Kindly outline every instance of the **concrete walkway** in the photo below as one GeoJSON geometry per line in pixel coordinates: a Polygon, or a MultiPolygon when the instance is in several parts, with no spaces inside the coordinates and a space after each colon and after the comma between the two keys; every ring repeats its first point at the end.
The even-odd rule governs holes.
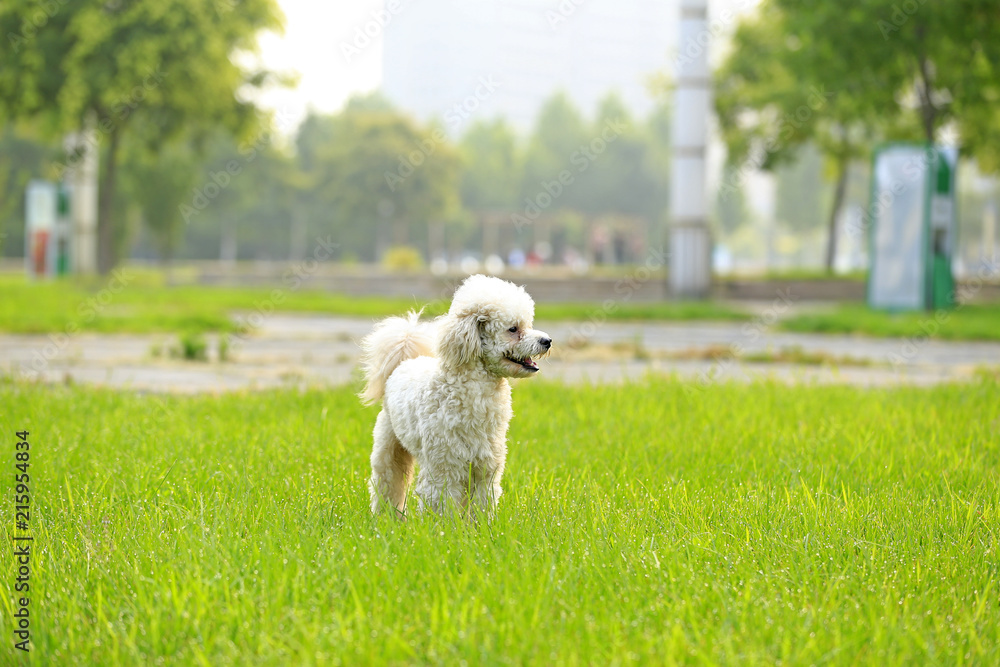
{"type": "MultiPolygon", "coordinates": [[[[948,343],[932,341],[776,333],[754,323],[720,324],[696,323],[539,323],[555,340],[554,354],[541,362],[541,377],[572,382],[618,382],[640,378],[648,373],[673,374],[702,383],[772,378],[794,383],[844,383],[871,386],[969,381],[979,368],[1000,369],[1000,343],[948,343]],[[811,363],[788,363],[789,358],[805,359],[811,363]],[[741,361],[733,357],[751,358],[754,362],[741,361]]],[[[267,319],[253,336],[233,343],[230,361],[191,362],[154,356],[154,348],[166,349],[174,342],[172,336],[82,334],[64,340],[47,336],[0,335],[0,373],[47,382],[73,382],[141,390],[191,393],[308,385],[340,385],[353,381],[358,353],[356,341],[370,330],[373,320],[364,318],[276,315],[267,319]]],[[[217,337],[209,337],[211,351],[217,350],[217,337]]]]}

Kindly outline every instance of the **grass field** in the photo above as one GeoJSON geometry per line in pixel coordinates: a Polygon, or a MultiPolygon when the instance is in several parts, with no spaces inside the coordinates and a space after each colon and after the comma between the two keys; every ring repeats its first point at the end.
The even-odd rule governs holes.
{"type": "Polygon", "coordinates": [[[879,337],[927,337],[944,340],[1000,340],[1000,304],[980,305],[965,305],[949,311],[892,313],[872,310],[861,304],[845,304],[831,310],[818,310],[793,316],[781,321],[778,326],[787,331],[803,333],[857,334],[879,337]]]}
{"type": "MultiPolygon", "coordinates": [[[[439,315],[449,306],[446,298],[427,303],[409,299],[377,297],[354,297],[313,290],[279,290],[277,299],[273,289],[185,285],[166,287],[161,272],[132,270],[128,285],[115,292],[102,292],[108,281],[85,283],[62,281],[30,284],[21,275],[0,274],[0,333],[49,333],[79,330],[106,333],[191,333],[234,330],[237,326],[233,314],[276,311],[378,318],[425,306],[426,315],[439,315]]],[[[1000,340],[1000,305],[972,305],[938,313],[888,313],[870,310],[862,304],[846,304],[833,309],[819,309],[782,319],[774,326],[789,331],[803,333],[858,334],[879,337],[929,337],[944,340],[1000,340]]],[[[753,317],[748,310],[724,303],[683,301],[650,303],[622,302],[609,309],[593,303],[539,303],[536,307],[536,320],[584,321],[599,315],[603,320],[636,321],[747,321],[753,317]]]]}
{"type": "MultiPolygon", "coordinates": [[[[623,387],[570,387],[534,381],[515,386],[508,470],[499,516],[490,526],[470,527],[430,515],[403,523],[368,515],[365,482],[374,410],[360,408],[350,389],[170,398],[70,387],[0,384],[0,421],[9,469],[0,476],[5,516],[12,517],[14,431],[30,430],[34,550],[31,608],[35,663],[41,664],[621,664],[994,664],[1000,661],[998,526],[1000,522],[1000,384],[990,381],[929,389],[865,390],[843,387],[789,387],[773,384],[702,386],[652,379],[623,387]]],[[[11,627],[14,567],[9,551],[0,566],[0,664],[14,664],[11,627]]],[[[11,519],[0,528],[9,544],[11,519]]]]}
{"type": "MultiPolygon", "coordinates": [[[[450,301],[443,299],[429,303],[408,299],[377,297],[354,297],[313,290],[212,287],[189,285],[166,287],[158,273],[136,271],[124,287],[114,284],[115,291],[107,290],[108,281],[96,281],[86,284],[68,281],[29,284],[22,276],[0,275],[0,332],[17,333],[65,332],[69,329],[107,333],[122,332],[136,333],[229,331],[235,328],[232,316],[236,311],[269,313],[275,311],[378,317],[401,314],[409,309],[426,307],[425,313],[434,316],[446,311],[450,301]]],[[[749,320],[751,316],[744,311],[724,304],[705,302],[624,303],[616,303],[614,309],[602,309],[600,304],[578,303],[539,303],[535,312],[538,319],[586,320],[599,311],[604,318],[615,320],[749,320]]]]}

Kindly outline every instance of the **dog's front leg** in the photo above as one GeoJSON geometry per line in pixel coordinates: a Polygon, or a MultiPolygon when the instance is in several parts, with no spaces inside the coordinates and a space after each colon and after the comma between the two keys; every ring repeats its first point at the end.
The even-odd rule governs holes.
{"type": "Polygon", "coordinates": [[[478,468],[470,477],[471,484],[469,490],[470,507],[472,511],[470,514],[479,513],[485,514],[490,520],[494,516],[499,499],[502,493],[501,480],[503,473],[502,460],[498,466],[497,461],[489,461],[478,468]]]}
{"type": "Polygon", "coordinates": [[[474,497],[475,505],[492,517],[495,511],[502,493],[501,483],[504,472],[507,452],[506,435],[506,427],[502,432],[495,435],[490,441],[490,457],[482,466],[481,473],[478,477],[478,483],[474,497]]]}
{"type": "Polygon", "coordinates": [[[435,513],[442,514],[448,511],[456,511],[465,512],[468,505],[467,485],[460,469],[456,469],[446,464],[442,465],[424,461],[418,473],[415,492],[423,505],[432,509],[435,513]]]}

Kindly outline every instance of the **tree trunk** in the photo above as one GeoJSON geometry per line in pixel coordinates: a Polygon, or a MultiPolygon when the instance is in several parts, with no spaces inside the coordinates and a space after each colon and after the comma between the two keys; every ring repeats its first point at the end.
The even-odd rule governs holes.
{"type": "Polygon", "coordinates": [[[394,228],[393,241],[395,246],[407,246],[409,243],[409,224],[408,219],[404,216],[397,216],[394,221],[394,228]]]}
{"type": "Polygon", "coordinates": [[[165,277],[165,284],[168,286],[174,286],[174,274],[173,270],[174,264],[173,258],[174,252],[172,248],[168,248],[164,252],[161,259],[165,277]]]}
{"type": "Polygon", "coordinates": [[[923,126],[927,143],[933,145],[935,138],[935,130],[937,111],[933,102],[929,68],[926,58],[920,57],[921,88],[920,101],[923,126]]]}
{"type": "Polygon", "coordinates": [[[939,110],[934,106],[932,78],[929,61],[923,49],[923,43],[926,31],[924,25],[919,25],[916,32],[920,48],[919,52],[916,56],[920,81],[917,87],[920,106],[921,117],[927,143],[933,145],[935,138],[935,127],[939,110]]]}
{"type": "Polygon", "coordinates": [[[107,158],[99,189],[98,238],[98,270],[101,275],[108,275],[117,263],[117,256],[113,223],[113,209],[116,181],[116,161],[121,129],[114,127],[110,134],[107,158]]]}
{"type": "Polygon", "coordinates": [[[844,201],[849,167],[849,157],[840,155],[837,159],[837,180],[832,204],[828,222],[828,236],[825,266],[828,274],[833,272],[836,253],[837,231],[837,224],[844,201]]]}

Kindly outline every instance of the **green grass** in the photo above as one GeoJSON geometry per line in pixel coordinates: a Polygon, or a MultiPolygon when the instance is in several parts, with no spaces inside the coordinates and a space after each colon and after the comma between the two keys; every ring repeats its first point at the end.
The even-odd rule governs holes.
{"type": "MultiPolygon", "coordinates": [[[[107,290],[108,280],[73,281],[69,280],[29,283],[21,276],[0,275],[0,332],[19,333],[43,333],[81,330],[106,333],[128,333],[232,331],[236,326],[231,316],[236,313],[302,312],[378,318],[425,306],[426,315],[436,316],[446,311],[450,301],[441,299],[428,303],[406,298],[354,297],[314,290],[250,288],[187,285],[167,287],[159,273],[128,270],[131,278],[126,286],[114,293],[107,290]]],[[[751,316],[733,307],[714,303],[689,302],[643,303],[617,302],[606,308],[603,304],[538,304],[537,318],[569,320],[747,320],[751,316]]]]}
{"type": "Polygon", "coordinates": [[[867,277],[867,270],[852,271],[848,273],[831,273],[823,269],[798,268],[794,269],[776,270],[768,271],[762,275],[738,276],[740,280],[765,280],[824,281],[835,280],[849,282],[864,282],[867,277]]]}
{"type": "Polygon", "coordinates": [[[950,311],[893,313],[872,310],[861,304],[843,304],[834,309],[800,314],[780,321],[778,327],[787,331],[806,333],[857,334],[879,337],[928,337],[944,340],[1000,340],[1000,304],[980,305],[966,305],[950,311]]]}
{"type": "Polygon", "coordinates": [[[128,332],[134,333],[230,331],[236,327],[231,315],[236,311],[269,313],[274,311],[346,314],[377,317],[402,312],[415,306],[414,300],[374,298],[361,299],[312,290],[284,290],[187,285],[167,287],[156,275],[138,272],[137,277],[116,293],[104,291],[108,281],[92,280],[86,282],[63,280],[28,284],[22,277],[0,276],[0,331],[16,333],[38,333],[64,331],[74,325],[81,330],[107,333],[128,332]]]}
{"type": "MultiPolygon", "coordinates": [[[[0,383],[0,419],[8,469],[0,478],[5,517],[0,533],[10,545],[14,431],[30,430],[34,549],[31,611],[35,661],[41,664],[570,664],[994,664],[1000,661],[998,614],[999,384],[985,380],[978,384],[886,390],[768,384],[710,386],[651,379],[640,384],[591,388],[530,382],[517,385],[504,497],[493,525],[474,528],[428,515],[404,523],[368,515],[365,485],[374,409],[360,409],[351,389],[170,398],[79,388],[0,383]]],[[[10,618],[14,566],[9,550],[0,567],[0,663],[14,664],[10,618]]]]}

